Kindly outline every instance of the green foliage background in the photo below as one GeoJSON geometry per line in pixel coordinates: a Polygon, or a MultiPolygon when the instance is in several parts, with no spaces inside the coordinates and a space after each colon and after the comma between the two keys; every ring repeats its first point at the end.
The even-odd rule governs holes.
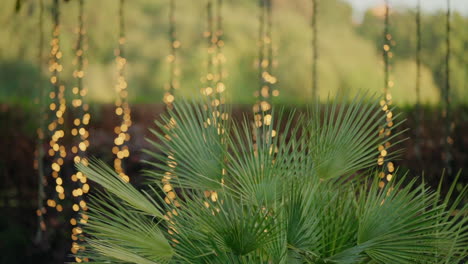
{"type": "MultiPolygon", "coordinates": [[[[341,91],[367,90],[381,92],[383,85],[383,65],[381,53],[383,21],[368,11],[361,25],[353,22],[351,5],[338,0],[320,1],[318,24],[319,43],[318,82],[322,99],[341,91]]],[[[168,5],[167,1],[133,0],[125,3],[128,65],[127,70],[130,98],[135,103],[158,103],[162,101],[163,87],[168,81],[169,66],[165,59],[169,53],[168,28],[168,5]]],[[[18,14],[14,12],[15,0],[5,0],[0,3],[0,100],[11,102],[28,102],[37,94],[39,74],[37,69],[38,39],[38,1],[26,1],[18,14]]],[[[311,8],[309,0],[276,0],[274,12],[273,38],[277,63],[274,73],[278,78],[279,97],[276,102],[287,104],[304,104],[310,101],[312,47],[311,42],[310,16],[311,8]]],[[[258,85],[255,64],[257,52],[258,11],[257,1],[240,0],[235,1],[225,1],[224,11],[226,70],[228,74],[226,82],[230,102],[251,104],[254,100],[253,93],[258,85]]],[[[116,47],[118,31],[118,0],[100,0],[85,2],[87,31],[89,40],[87,57],[89,61],[85,80],[88,87],[90,100],[104,103],[113,101],[116,72],[113,52],[116,47]]],[[[202,37],[205,21],[205,1],[179,0],[176,12],[178,37],[182,44],[178,56],[180,88],[176,95],[188,97],[198,93],[202,85],[200,79],[205,71],[205,42],[202,37]]],[[[391,89],[396,104],[410,104],[415,102],[415,19],[413,10],[401,10],[391,14],[391,31],[395,41],[392,75],[396,85],[391,89]]],[[[423,15],[422,23],[423,37],[422,99],[424,103],[435,103],[439,101],[440,88],[444,82],[445,25],[443,13],[423,15]]],[[[454,101],[464,103],[468,100],[467,77],[468,19],[455,12],[453,18],[452,59],[452,88],[454,101]]],[[[62,44],[64,71],[62,76],[70,89],[73,84],[72,71],[73,49],[78,6],[76,0],[62,4],[62,44]]],[[[51,1],[45,1],[44,63],[46,63],[49,47],[48,43],[51,32],[51,1]]],[[[48,72],[44,71],[42,75],[47,78],[48,72]]]]}

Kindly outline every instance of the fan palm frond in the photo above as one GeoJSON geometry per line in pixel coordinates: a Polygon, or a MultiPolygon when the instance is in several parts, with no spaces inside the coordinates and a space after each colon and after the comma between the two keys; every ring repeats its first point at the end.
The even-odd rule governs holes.
{"type": "Polygon", "coordinates": [[[94,260],[101,260],[105,262],[111,260],[117,263],[145,263],[149,264],[160,263],[168,263],[174,253],[173,249],[169,244],[166,238],[159,228],[155,218],[151,218],[139,211],[132,209],[132,207],[122,203],[121,199],[112,194],[103,194],[94,196],[93,202],[88,215],[87,213],[88,222],[84,227],[88,235],[85,239],[89,246],[85,252],[86,257],[90,257],[94,260]]]}
{"type": "MultiPolygon", "coordinates": [[[[323,108],[317,106],[306,114],[278,112],[273,111],[267,124],[260,126],[250,123],[247,118],[239,124],[221,114],[230,111],[217,109],[205,104],[182,102],[176,103],[173,110],[156,122],[157,129],[151,131],[158,139],[150,142],[158,151],[145,151],[157,161],[146,161],[156,169],[147,171],[150,178],[149,192],[138,191],[101,162],[92,161],[88,167],[79,165],[79,169],[91,179],[104,187],[104,193],[91,197],[89,222],[83,227],[88,247],[81,254],[96,262],[131,263],[317,263],[349,264],[354,263],[456,263],[466,258],[468,245],[467,206],[460,203],[468,192],[466,186],[458,197],[441,199],[440,189],[433,191],[414,180],[404,185],[405,176],[397,177],[383,189],[378,186],[379,178],[373,169],[379,152],[378,147],[399,134],[384,138],[379,136],[378,128],[385,120],[378,105],[369,96],[360,95],[348,102],[338,100],[323,108]],[[168,202],[162,197],[168,180],[177,194],[177,203],[168,202]]],[[[448,195],[454,190],[455,182],[448,195]]]]}

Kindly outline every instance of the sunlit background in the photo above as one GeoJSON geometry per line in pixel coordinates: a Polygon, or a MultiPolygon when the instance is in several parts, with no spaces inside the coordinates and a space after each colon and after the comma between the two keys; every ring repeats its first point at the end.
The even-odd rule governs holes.
{"type": "MultiPolygon", "coordinates": [[[[383,80],[382,60],[383,1],[320,1],[318,20],[318,82],[321,98],[339,91],[356,91],[361,89],[381,92],[383,80]]],[[[129,98],[132,103],[160,103],[169,76],[168,50],[168,4],[164,1],[149,1],[139,0],[130,2],[126,6],[127,49],[129,98]]],[[[312,50],[311,46],[312,32],[310,28],[311,3],[307,0],[288,1],[276,0],[273,12],[273,50],[275,58],[274,72],[278,79],[277,86],[281,93],[277,99],[278,103],[304,104],[310,100],[312,50]]],[[[26,101],[37,91],[32,84],[45,72],[39,73],[35,64],[37,53],[37,6],[29,5],[14,13],[15,0],[1,2],[0,55],[1,71],[0,86],[5,87],[1,91],[2,101],[26,101]]],[[[255,1],[226,1],[223,16],[224,27],[226,84],[229,101],[235,103],[254,103],[253,93],[256,89],[256,70],[258,15],[255,1]]],[[[88,100],[103,103],[114,101],[114,86],[116,75],[114,56],[118,35],[118,6],[114,0],[101,0],[86,4],[85,11],[88,38],[88,74],[84,81],[89,89],[88,100]]],[[[177,94],[186,97],[198,92],[201,86],[200,79],[204,74],[205,44],[202,35],[205,25],[205,5],[199,1],[179,1],[175,15],[178,38],[180,42],[178,65],[180,84],[177,94]]],[[[415,1],[395,1],[391,10],[390,31],[395,42],[393,49],[393,74],[395,82],[391,90],[396,104],[415,103],[414,85],[416,76],[415,57],[416,44],[415,1]]],[[[423,16],[421,21],[422,39],[422,102],[427,103],[437,103],[442,88],[445,45],[444,1],[422,1],[423,16]]],[[[467,3],[462,0],[453,1],[451,80],[455,102],[468,101],[466,73],[467,3]]],[[[70,2],[62,6],[62,27],[63,64],[72,63],[77,6],[70,2]]],[[[63,78],[69,80],[72,76],[72,67],[64,67],[63,78]]],[[[45,19],[45,34],[49,36],[51,19],[45,19]]]]}

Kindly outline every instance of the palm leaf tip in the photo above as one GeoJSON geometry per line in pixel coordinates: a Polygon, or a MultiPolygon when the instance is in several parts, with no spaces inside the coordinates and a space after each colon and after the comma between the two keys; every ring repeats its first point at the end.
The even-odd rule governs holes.
{"type": "Polygon", "coordinates": [[[81,163],[77,164],[77,169],[85,175],[91,180],[99,184],[107,191],[111,193],[132,207],[154,217],[163,218],[160,206],[152,200],[148,200],[148,197],[136,189],[129,183],[120,178],[117,173],[113,171],[110,167],[103,162],[93,159],[88,166],[81,163]]]}

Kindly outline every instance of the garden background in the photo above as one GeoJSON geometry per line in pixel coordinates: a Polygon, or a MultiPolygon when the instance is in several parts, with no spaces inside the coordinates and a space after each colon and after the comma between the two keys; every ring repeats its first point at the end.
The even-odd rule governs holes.
{"type": "MultiPolygon", "coordinates": [[[[450,45],[447,50],[447,10],[428,10],[423,6],[432,4],[421,1],[419,48],[418,44],[416,3],[404,5],[390,4],[387,25],[385,21],[386,2],[380,1],[358,16],[349,2],[336,0],[318,1],[316,17],[317,91],[322,103],[339,94],[369,91],[379,96],[387,85],[401,119],[408,119],[398,130],[408,129],[398,139],[410,138],[401,144],[406,150],[395,164],[415,176],[424,175],[430,185],[436,186],[444,169],[450,169],[449,183],[459,169],[468,170],[468,20],[467,3],[453,0],[450,16],[450,45]],[[391,34],[391,51],[383,52],[385,31],[391,34]],[[450,113],[450,136],[446,131],[446,108],[450,113]],[[391,82],[385,83],[385,65],[391,82]],[[448,68],[450,90],[447,90],[447,64],[448,68]],[[417,74],[418,50],[420,75],[417,74]],[[446,91],[449,101],[443,101],[446,91]],[[452,157],[449,162],[445,161],[448,154],[452,157]],[[390,58],[386,65],[383,56],[390,58]],[[447,153],[447,139],[451,145],[447,153]],[[420,88],[419,98],[416,87],[420,88]]],[[[39,26],[39,1],[3,0],[0,4],[0,179],[0,206],[1,210],[0,225],[0,263],[62,263],[67,260],[71,245],[69,215],[48,209],[47,228],[40,241],[36,240],[38,229],[38,178],[34,162],[37,155],[37,130],[42,124],[41,109],[48,100],[41,100],[41,90],[52,91],[51,74],[47,68],[53,25],[53,1],[44,1],[42,31],[39,26]],[[38,52],[44,54],[38,61],[38,52]],[[43,43],[38,44],[42,33],[43,43]]],[[[124,30],[126,42],[124,46],[126,62],[124,75],[128,84],[128,100],[133,115],[128,145],[131,155],[125,162],[126,172],[137,185],[142,166],[138,161],[147,158],[141,150],[151,146],[144,140],[158,115],[166,110],[163,101],[168,87],[173,83],[175,99],[199,97],[207,70],[207,42],[203,36],[207,21],[206,1],[176,0],[171,24],[169,1],[136,0],[125,2],[124,30]],[[176,33],[177,60],[172,60],[174,39],[171,43],[171,25],[176,33]]],[[[112,164],[115,126],[120,123],[113,104],[117,97],[115,86],[117,82],[116,51],[119,47],[119,1],[115,0],[84,1],[83,19],[87,38],[83,48],[85,59],[83,85],[87,90],[85,98],[90,116],[88,156],[97,156],[112,164]]],[[[313,51],[312,6],[309,0],[274,0],[272,11],[272,73],[276,79],[274,86],[280,93],[271,100],[275,107],[297,108],[302,112],[313,102],[312,85],[313,51]]],[[[225,0],[222,9],[223,39],[223,78],[227,103],[232,105],[236,119],[251,111],[251,107],[256,101],[255,92],[259,90],[258,65],[258,42],[259,12],[258,1],[244,0],[225,0]]],[[[60,1],[60,37],[62,70],[59,77],[65,86],[65,98],[73,98],[72,89],[75,85],[76,30],[79,11],[78,0],[60,1]]],[[[65,114],[64,131],[70,131],[73,126],[73,111],[65,114]]],[[[74,160],[70,157],[65,160],[62,171],[72,174],[74,160]]],[[[66,132],[64,144],[72,143],[74,138],[66,132]]],[[[46,157],[42,161],[49,168],[52,161],[46,157]]],[[[40,146],[47,152],[48,144],[45,140],[40,146]]],[[[64,208],[72,207],[65,200],[64,208]]],[[[466,183],[466,175],[461,182],[466,183]]]]}

